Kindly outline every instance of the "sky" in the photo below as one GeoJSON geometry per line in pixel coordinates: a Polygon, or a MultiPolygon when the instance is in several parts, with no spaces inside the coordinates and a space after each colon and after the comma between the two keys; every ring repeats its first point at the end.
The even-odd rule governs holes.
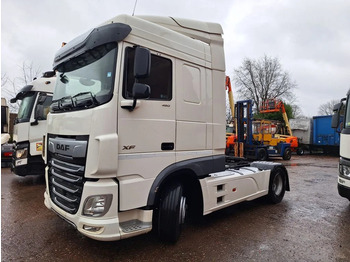
{"type": "MultiPolygon", "coordinates": [[[[259,59],[265,55],[278,58],[284,71],[289,72],[291,79],[298,85],[294,91],[297,105],[301,108],[303,115],[310,117],[318,115],[319,106],[332,100],[340,100],[346,94],[350,87],[350,0],[190,0],[167,1],[163,0],[137,0],[135,15],[149,15],[178,17],[210,22],[220,23],[224,32],[226,74],[233,78],[235,69],[241,65],[244,58],[259,59]]],[[[1,0],[1,74],[13,79],[21,75],[21,67],[25,61],[43,72],[51,70],[54,56],[60,47],[62,42],[66,42],[111,18],[120,14],[132,14],[136,1],[106,0],[1,0]]],[[[234,98],[238,98],[233,82],[234,98]]]]}

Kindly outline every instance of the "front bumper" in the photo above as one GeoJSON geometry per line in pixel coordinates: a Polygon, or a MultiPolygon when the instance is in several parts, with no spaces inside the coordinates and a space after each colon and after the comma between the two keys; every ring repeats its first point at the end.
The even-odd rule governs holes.
{"type": "Polygon", "coordinates": [[[135,235],[139,235],[151,231],[152,227],[152,210],[148,210],[136,209],[124,212],[118,212],[118,185],[114,179],[101,179],[97,181],[89,181],[85,182],[81,200],[79,208],[76,214],[70,214],[64,211],[51,200],[47,189],[44,195],[45,200],[44,203],[47,208],[52,210],[62,218],[75,227],[79,232],[88,237],[96,240],[105,241],[112,241],[130,237],[135,235]],[[110,209],[103,217],[91,217],[82,215],[83,210],[83,206],[87,197],[94,195],[104,195],[107,194],[112,194],[113,197],[110,209]],[[122,224],[129,225],[134,222],[139,221],[138,224],[142,224],[143,226],[131,231],[124,228],[122,224]]]}
{"type": "Polygon", "coordinates": [[[11,166],[12,156],[13,158],[13,153],[14,153],[12,144],[5,144],[1,146],[1,165],[2,167],[6,167],[11,166]]]}
{"type": "Polygon", "coordinates": [[[12,163],[11,168],[12,172],[19,176],[36,175],[44,175],[45,173],[45,165],[41,155],[35,156],[28,156],[28,158],[22,159],[17,159],[15,158],[16,154],[14,150],[14,155],[12,159],[12,163]]]}
{"type": "Polygon", "coordinates": [[[340,178],[339,176],[338,181],[338,191],[339,195],[350,200],[350,181],[346,179],[340,178]]]}

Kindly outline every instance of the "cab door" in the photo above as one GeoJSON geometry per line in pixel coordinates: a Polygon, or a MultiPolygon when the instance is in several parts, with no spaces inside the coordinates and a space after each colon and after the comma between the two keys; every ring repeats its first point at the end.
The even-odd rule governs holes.
{"type": "Polygon", "coordinates": [[[118,128],[119,154],[164,153],[173,151],[175,147],[175,106],[173,94],[173,62],[171,58],[159,53],[151,55],[151,67],[149,77],[142,79],[135,80],[134,73],[134,65],[135,47],[131,46],[125,46],[122,65],[124,65],[123,74],[123,81],[120,90],[120,102],[118,110],[118,128]],[[133,97],[132,92],[135,81],[149,85],[150,89],[150,98],[137,100],[136,107],[132,110],[128,109],[128,105],[133,104],[133,97]]]}
{"type": "Polygon", "coordinates": [[[149,77],[135,80],[134,73],[134,66],[135,46],[124,44],[122,55],[121,70],[122,78],[119,87],[118,122],[117,130],[118,134],[118,148],[119,152],[118,161],[118,172],[117,177],[119,181],[120,189],[120,210],[125,210],[146,205],[148,194],[154,180],[161,171],[175,162],[175,106],[173,90],[174,82],[173,80],[174,60],[165,54],[155,53],[151,53],[151,64],[149,77]],[[149,85],[150,89],[150,96],[146,99],[138,99],[134,109],[132,109],[133,101],[133,86],[136,80],[140,83],[149,85]],[[137,194],[139,198],[129,198],[130,194],[137,194]]]}

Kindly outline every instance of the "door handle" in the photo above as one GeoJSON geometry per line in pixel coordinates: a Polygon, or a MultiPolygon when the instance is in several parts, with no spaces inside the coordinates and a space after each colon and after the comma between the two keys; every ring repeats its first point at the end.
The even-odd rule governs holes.
{"type": "Polygon", "coordinates": [[[161,150],[165,151],[168,150],[174,150],[174,143],[170,142],[171,143],[167,142],[169,143],[162,143],[161,146],[161,150]]]}

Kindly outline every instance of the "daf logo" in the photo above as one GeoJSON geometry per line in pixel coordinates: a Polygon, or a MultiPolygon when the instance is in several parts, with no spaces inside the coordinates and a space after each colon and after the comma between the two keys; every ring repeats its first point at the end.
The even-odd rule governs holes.
{"type": "Polygon", "coordinates": [[[58,150],[66,151],[70,149],[70,146],[68,145],[61,144],[57,144],[56,147],[57,151],[58,150]]]}

